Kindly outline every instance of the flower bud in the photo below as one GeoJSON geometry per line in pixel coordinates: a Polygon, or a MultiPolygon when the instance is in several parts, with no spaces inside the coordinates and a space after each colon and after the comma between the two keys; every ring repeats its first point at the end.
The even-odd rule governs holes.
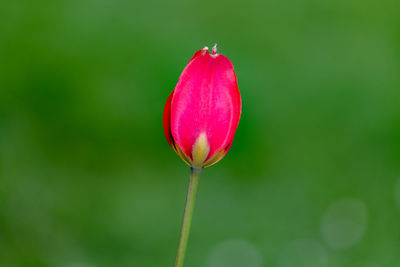
{"type": "Polygon", "coordinates": [[[215,44],[210,55],[207,47],[196,52],[183,71],[175,88],[167,100],[164,110],[163,122],[165,135],[168,142],[178,155],[190,166],[196,168],[204,168],[213,165],[224,157],[231,147],[234,135],[238,125],[241,113],[241,99],[233,66],[230,60],[221,54],[217,54],[215,44]]]}

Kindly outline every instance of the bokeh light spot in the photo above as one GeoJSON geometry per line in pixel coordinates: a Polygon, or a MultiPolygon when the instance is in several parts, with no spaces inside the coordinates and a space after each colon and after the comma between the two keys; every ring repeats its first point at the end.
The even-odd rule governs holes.
{"type": "Polygon", "coordinates": [[[282,252],[279,258],[277,266],[280,267],[325,267],[327,264],[327,253],[325,249],[318,241],[305,239],[303,240],[296,240],[290,243],[282,252]]]}
{"type": "Polygon", "coordinates": [[[367,223],[367,208],[364,202],[358,199],[347,198],[338,200],[329,206],[322,218],[321,225],[321,229],[324,240],[331,248],[339,250],[341,249],[345,249],[354,245],[361,240],[365,232],[367,223]]]}
{"type": "Polygon", "coordinates": [[[209,256],[208,261],[206,266],[209,267],[261,267],[263,259],[258,249],[248,242],[243,240],[237,239],[233,239],[224,241],[217,245],[211,252],[209,256]]]}

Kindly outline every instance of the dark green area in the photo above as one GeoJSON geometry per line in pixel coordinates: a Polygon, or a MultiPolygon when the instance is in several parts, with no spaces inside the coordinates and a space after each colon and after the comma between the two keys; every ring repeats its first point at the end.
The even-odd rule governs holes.
{"type": "Polygon", "coordinates": [[[156,267],[173,265],[190,170],[166,143],[162,127],[163,106],[187,62],[197,49],[218,43],[219,52],[230,58],[235,67],[243,100],[243,114],[231,151],[221,162],[203,171],[186,262],[188,267],[400,267],[400,7],[396,0],[280,1],[275,0],[225,1],[125,1],[83,0],[39,1],[3,0],[0,4],[0,267],[53,267],[156,267]]]}

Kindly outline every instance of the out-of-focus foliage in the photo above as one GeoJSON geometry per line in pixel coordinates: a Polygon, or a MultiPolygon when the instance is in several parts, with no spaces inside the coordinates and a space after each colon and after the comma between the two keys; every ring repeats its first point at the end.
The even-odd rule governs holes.
{"type": "Polygon", "coordinates": [[[347,0],[329,1],[250,0],[246,1],[126,1],[82,0],[38,1],[4,0],[0,3],[0,266],[121,267],[128,266],[147,267],[172,266],[174,258],[188,180],[189,170],[163,139],[162,113],[165,100],[174,87],[184,66],[197,49],[218,42],[219,52],[229,57],[235,66],[243,101],[243,115],[230,153],[220,163],[203,171],[186,262],[187,267],[392,267],[400,265],[400,29],[399,5],[395,0],[372,1],[347,0]]]}

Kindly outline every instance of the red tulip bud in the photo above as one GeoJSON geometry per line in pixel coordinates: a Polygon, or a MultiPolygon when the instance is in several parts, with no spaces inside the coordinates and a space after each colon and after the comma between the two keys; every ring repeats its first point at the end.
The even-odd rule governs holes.
{"type": "Polygon", "coordinates": [[[213,165],[224,157],[231,147],[234,135],[238,125],[241,113],[241,99],[233,66],[230,60],[221,54],[217,54],[216,44],[210,56],[207,46],[195,53],[183,71],[175,88],[168,98],[165,106],[163,119],[165,136],[168,142],[180,157],[190,166],[196,168],[203,168],[213,165]]]}

